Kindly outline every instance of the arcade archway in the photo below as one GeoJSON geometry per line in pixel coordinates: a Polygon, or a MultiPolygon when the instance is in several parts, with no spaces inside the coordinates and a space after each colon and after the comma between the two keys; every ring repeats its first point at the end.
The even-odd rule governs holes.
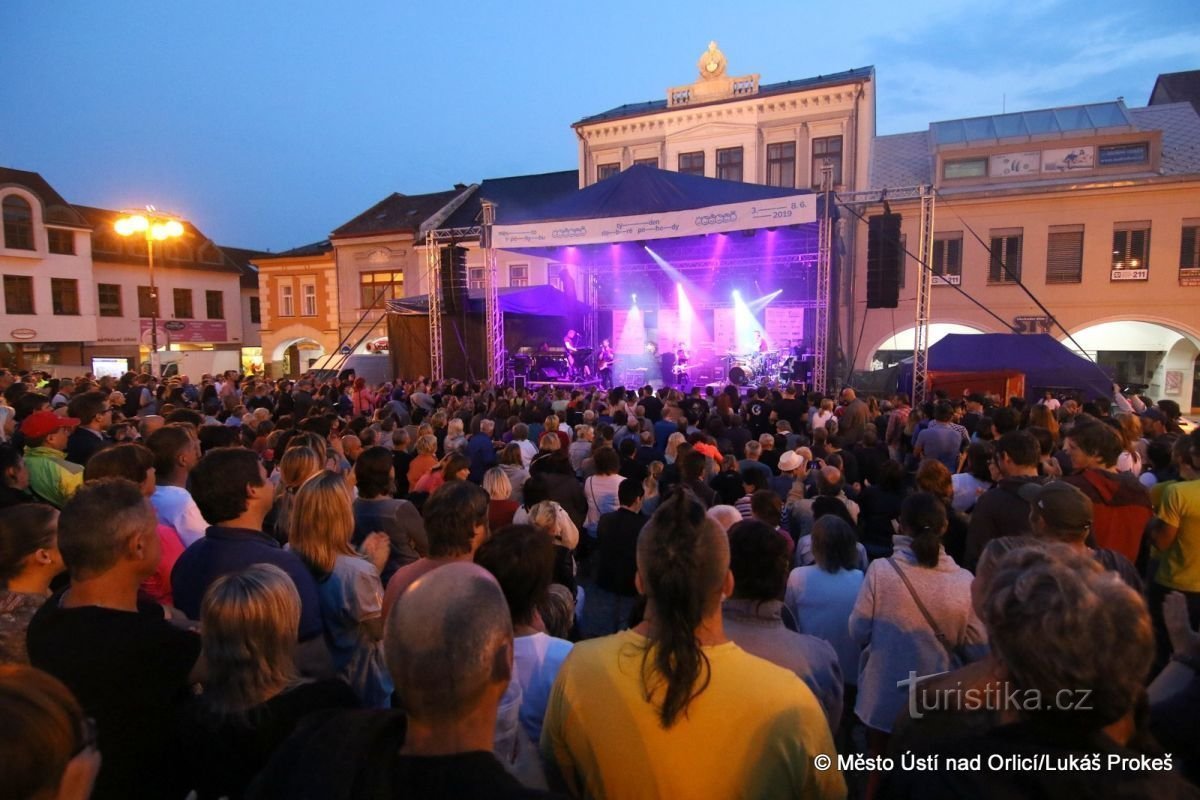
{"type": "MultiPolygon", "coordinates": [[[[1200,333],[1158,322],[1131,320],[1118,320],[1093,324],[1073,331],[1072,336],[1084,354],[1112,372],[1114,379],[1123,384],[1143,387],[1146,394],[1155,399],[1168,399],[1176,401],[1186,413],[1200,396],[1200,374],[1197,370],[1197,358],[1200,354],[1200,333]]],[[[1059,337],[1067,347],[1076,348],[1066,337],[1059,337]]]]}

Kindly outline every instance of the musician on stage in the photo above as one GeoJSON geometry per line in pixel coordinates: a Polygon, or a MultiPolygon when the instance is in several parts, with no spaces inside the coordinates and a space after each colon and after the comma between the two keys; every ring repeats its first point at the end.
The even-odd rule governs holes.
{"type": "Polygon", "coordinates": [[[688,373],[690,357],[688,346],[685,342],[678,342],[675,354],[675,362],[673,370],[674,385],[681,387],[685,386],[688,380],[688,373]]]}
{"type": "Polygon", "coordinates": [[[565,335],[563,341],[564,348],[569,367],[572,378],[576,377],[582,365],[577,363],[576,353],[579,348],[579,334],[573,329],[569,329],[565,335]]]}
{"type": "Polygon", "coordinates": [[[604,339],[600,344],[597,356],[597,369],[603,388],[608,389],[612,389],[612,370],[615,359],[615,353],[608,339],[604,339]]]}
{"type": "Polygon", "coordinates": [[[755,330],[756,346],[756,351],[760,354],[764,354],[768,352],[768,344],[766,340],[763,336],[761,330],[755,330]]]}

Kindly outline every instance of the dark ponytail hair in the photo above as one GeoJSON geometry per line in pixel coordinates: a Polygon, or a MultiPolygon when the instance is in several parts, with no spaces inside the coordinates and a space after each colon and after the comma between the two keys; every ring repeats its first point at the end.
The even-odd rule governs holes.
{"type": "Polygon", "coordinates": [[[911,538],[911,547],[919,565],[932,568],[939,562],[942,537],[947,527],[946,505],[941,499],[928,492],[916,492],[903,501],[900,514],[900,521],[904,530],[911,538]]]}
{"type": "Polygon", "coordinates": [[[39,503],[25,503],[8,508],[0,518],[0,585],[6,585],[8,581],[20,575],[25,559],[37,550],[53,546],[57,531],[57,508],[39,503]]]}
{"type": "Polygon", "coordinates": [[[695,634],[713,594],[728,570],[728,556],[713,544],[719,537],[708,529],[716,525],[706,518],[703,508],[688,491],[680,490],[661,506],[638,538],[638,565],[648,599],[653,601],[653,630],[649,644],[643,655],[642,669],[645,700],[651,702],[660,684],[663,688],[659,713],[662,726],[668,729],[687,708],[691,701],[706,689],[710,680],[710,665],[695,634]]]}

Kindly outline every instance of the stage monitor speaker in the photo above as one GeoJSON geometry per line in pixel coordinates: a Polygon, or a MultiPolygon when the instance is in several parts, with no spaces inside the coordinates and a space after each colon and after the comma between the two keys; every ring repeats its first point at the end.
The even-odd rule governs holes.
{"type": "Polygon", "coordinates": [[[467,268],[467,249],[457,246],[445,246],[440,250],[441,266],[441,286],[444,312],[454,314],[466,310],[467,306],[468,283],[467,268]]]}
{"type": "Polygon", "coordinates": [[[867,264],[867,308],[894,308],[898,306],[901,271],[903,267],[903,255],[900,244],[901,228],[901,215],[888,213],[869,217],[868,223],[867,264]]]}

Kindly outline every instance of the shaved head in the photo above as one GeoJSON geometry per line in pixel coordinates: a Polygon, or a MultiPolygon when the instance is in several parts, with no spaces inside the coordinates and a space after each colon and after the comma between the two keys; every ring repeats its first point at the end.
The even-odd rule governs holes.
{"type": "Polygon", "coordinates": [[[388,618],[384,641],[387,660],[402,707],[413,717],[428,720],[452,719],[465,715],[479,702],[490,685],[510,682],[513,634],[509,609],[499,585],[485,569],[470,563],[453,563],[438,568],[420,578],[405,591],[388,618]]]}

